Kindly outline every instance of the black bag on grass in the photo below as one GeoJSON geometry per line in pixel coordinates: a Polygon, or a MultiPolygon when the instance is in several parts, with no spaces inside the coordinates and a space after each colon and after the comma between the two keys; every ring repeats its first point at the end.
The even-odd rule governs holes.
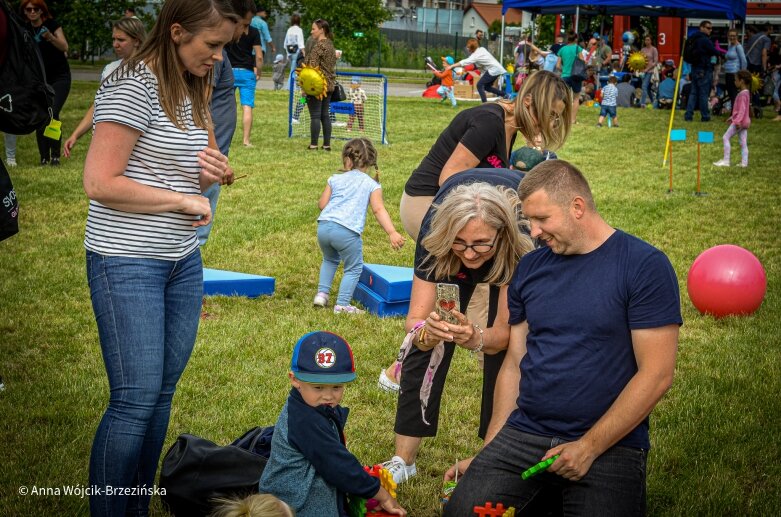
{"type": "Polygon", "coordinates": [[[164,456],[160,477],[160,488],[167,492],[160,497],[171,513],[177,516],[208,516],[213,510],[211,500],[217,497],[243,497],[258,492],[258,484],[270,451],[270,440],[272,428],[255,427],[230,445],[220,446],[206,439],[187,434],[180,435],[164,456]]]}
{"type": "Polygon", "coordinates": [[[331,95],[330,102],[341,102],[346,100],[347,96],[345,91],[342,85],[336,80],[334,89],[331,95]]]}

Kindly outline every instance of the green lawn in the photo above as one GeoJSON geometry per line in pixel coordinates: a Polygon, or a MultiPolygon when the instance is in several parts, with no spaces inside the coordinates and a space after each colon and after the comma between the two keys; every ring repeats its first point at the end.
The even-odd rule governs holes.
{"type": "MultiPolygon", "coordinates": [[[[584,108],[561,157],[575,162],[589,178],[602,214],[611,224],[647,240],[668,254],[679,277],[684,318],[674,385],[652,414],[648,502],[651,515],[778,514],[781,509],[781,349],[778,330],[781,309],[778,292],[781,270],[778,150],[781,146],[781,124],[770,121],[770,111],[750,128],[750,168],[715,169],[709,164],[720,157],[721,144],[702,146],[702,188],[710,195],[695,198],[696,143],[675,144],[675,191],[667,194],[668,170],[661,166],[669,111],[620,110],[621,128],[595,129],[596,108],[584,108]],[[719,320],[697,314],[686,294],[686,272],[697,255],[705,249],[726,242],[749,248],[765,264],[769,291],[761,308],[754,316],[719,320]]],[[[347,433],[349,447],[366,465],[388,459],[393,451],[394,398],[375,389],[377,374],[395,355],[404,333],[402,320],[339,316],[311,308],[321,257],[316,242],[317,200],[328,176],[340,167],[339,153],[306,152],[304,139],[286,139],[286,96],[281,92],[259,92],[252,148],[242,148],[239,128],[230,159],[238,174],[250,175],[222,192],[215,228],[203,254],[206,266],[275,276],[276,294],[261,299],[215,298],[206,303],[212,317],[202,322],[194,352],[175,397],[167,444],[183,431],[226,443],[253,426],[273,424],[288,392],[286,370],[292,345],[300,335],[317,328],[343,334],[354,348],[359,378],[347,391],[344,402],[352,411],[347,433]]],[[[21,205],[21,233],[0,244],[0,371],[7,389],[0,393],[0,515],[67,515],[88,513],[88,500],[74,496],[19,496],[20,486],[43,488],[87,484],[87,464],[92,437],[107,400],[108,391],[85,276],[82,241],[87,208],[80,177],[89,138],[85,137],[61,168],[39,168],[34,136],[19,139],[18,168],[10,170],[21,205]]],[[[458,353],[452,369],[442,412],[439,437],[425,441],[418,462],[419,475],[399,490],[399,500],[415,517],[436,515],[443,471],[457,459],[471,455],[481,444],[476,437],[480,372],[471,354],[458,353]]],[[[386,204],[398,228],[398,203],[406,179],[455,112],[429,99],[391,99],[388,105],[389,144],[379,154],[386,204]]],[[[365,234],[365,262],[411,266],[414,242],[397,253],[391,250],[384,233],[370,215],[365,234]]],[[[64,133],[68,135],[90,103],[96,83],[75,83],[63,115],[64,133]]],[[[722,120],[684,125],[680,112],[676,126],[715,131],[717,143],[726,127],[722,120]]],[[[161,516],[161,504],[155,499],[152,509],[161,516]]]]}

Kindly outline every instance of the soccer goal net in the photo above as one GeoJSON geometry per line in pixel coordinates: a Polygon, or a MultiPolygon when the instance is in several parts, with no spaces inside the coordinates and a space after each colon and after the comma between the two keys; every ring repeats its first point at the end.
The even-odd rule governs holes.
{"type": "MultiPolygon", "coordinates": [[[[376,143],[388,144],[386,129],[387,97],[387,76],[377,74],[336,72],[337,80],[343,87],[347,97],[344,101],[330,103],[330,117],[332,124],[332,139],[348,140],[358,136],[364,136],[376,143]]],[[[290,77],[289,118],[289,137],[310,137],[310,118],[306,103],[306,96],[301,90],[294,72],[290,77]]]]}

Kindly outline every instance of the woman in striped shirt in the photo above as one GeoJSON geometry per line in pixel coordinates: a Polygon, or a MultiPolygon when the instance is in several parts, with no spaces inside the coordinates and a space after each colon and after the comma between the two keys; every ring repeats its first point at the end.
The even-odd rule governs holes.
{"type": "Polygon", "coordinates": [[[90,498],[91,515],[147,514],[158,461],[167,429],[173,393],[193,348],[198,326],[202,294],[202,264],[195,229],[211,220],[210,202],[200,194],[213,183],[231,181],[227,158],[218,151],[211,128],[208,98],[213,65],[222,58],[222,47],[232,38],[237,18],[229,0],[167,0],[151,33],[140,49],[100,86],[95,98],[94,133],[85,162],[83,185],[90,200],[85,239],[88,281],[110,390],[109,404],[98,427],[91,452],[89,481],[95,489],[90,498]],[[105,488],[111,486],[117,495],[107,495],[105,488]]]}

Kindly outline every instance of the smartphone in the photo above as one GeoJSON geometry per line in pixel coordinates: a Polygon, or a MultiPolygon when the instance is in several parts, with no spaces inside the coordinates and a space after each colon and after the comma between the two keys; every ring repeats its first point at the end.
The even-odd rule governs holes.
{"type": "Polygon", "coordinates": [[[454,324],[458,324],[458,320],[451,312],[452,309],[460,310],[459,299],[459,286],[455,284],[441,283],[436,283],[436,289],[437,295],[435,308],[438,315],[446,322],[454,324]]]}

